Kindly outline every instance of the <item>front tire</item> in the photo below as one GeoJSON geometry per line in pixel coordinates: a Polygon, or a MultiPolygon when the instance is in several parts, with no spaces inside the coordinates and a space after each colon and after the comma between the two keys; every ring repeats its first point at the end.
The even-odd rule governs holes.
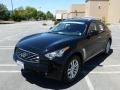
{"type": "Polygon", "coordinates": [[[64,73],[64,77],[63,75],[64,79],[64,82],[69,83],[73,82],[77,77],[79,73],[81,67],[80,58],[80,57],[75,55],[73,56],[72,56],[65,66],[64,73]]]}

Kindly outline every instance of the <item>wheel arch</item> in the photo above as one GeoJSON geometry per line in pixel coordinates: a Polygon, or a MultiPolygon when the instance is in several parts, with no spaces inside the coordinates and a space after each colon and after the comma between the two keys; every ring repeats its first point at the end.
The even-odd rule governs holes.
{"type": "Polygon", "coordinates": [[[80,61],[82,65],[84,61],[83,54],[80,52],[75,52],[73,53],[72,53],[71,57],[75,55],[79,56],[80,57],[80,61]]]}
{"type": "Polygon", "coordinates": [[[63,69],[62,77],[63,78],[61,79],[66,81],[65,74],[64,76],[65,72],[65,69],[66,65],[69,61],[71,57],[76,56],[76,55],[80,57],[80,62],[82,66],[83,62],[83,56],[81,52],[72,52],[69,56],[69,57],[64,65],[65,65],[63,69]]]}

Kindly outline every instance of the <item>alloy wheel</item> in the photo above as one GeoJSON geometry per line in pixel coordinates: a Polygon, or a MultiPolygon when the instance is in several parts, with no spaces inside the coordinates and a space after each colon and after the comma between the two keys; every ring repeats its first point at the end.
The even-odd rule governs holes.
{"type": "Polygon", "coordinates": [[[75,78],[79,70],[79,64],[78,60],[73,60],[69,63],[67,71],[67,75],[70,80],[75,78]]]}

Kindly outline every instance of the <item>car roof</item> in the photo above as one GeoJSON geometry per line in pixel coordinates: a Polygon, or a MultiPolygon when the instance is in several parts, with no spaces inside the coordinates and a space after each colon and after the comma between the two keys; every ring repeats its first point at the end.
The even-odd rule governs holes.
{"type": "Polygon", "coordinates": [[[93,21],[99,21],[101,20],[93,17],[83,17],[81,18],[72,18],[64,20],[65,21],[69,21],[67,22],[71,21],[80,22],[89,23],[93,21]]]}

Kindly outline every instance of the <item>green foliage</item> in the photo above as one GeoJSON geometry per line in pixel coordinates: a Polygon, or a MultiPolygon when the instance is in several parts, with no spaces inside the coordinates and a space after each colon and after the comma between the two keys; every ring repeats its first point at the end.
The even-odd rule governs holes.
{"type": "Polygon", "coordinates": [[[13,13],[12,18],[13,20],[18,21],[25,20],[26,18],[26,13],[23,7],[18,7],[20,8],[15,9],[13,13]]]}
{"type": "Polygon", "coordinates": [[[34,19],[37,17],[37,10],[35,8],[31,7],[26,7],[25,12],[26,18],[27,20],[34,19]]]}
{"type": "Polygon", "coordinates": [[[47,19],[49,20],[53,20],[54,18],[53,14],[52,14],[49,10],[46,14],[47,19]]]}
{"type": "Polygon", "coordinates": [[[13,20],[17,21],[26,20],[35,19],[37,16],[37,10],[36,9],[31,7],[26,7],[25,9],[22,7],[18,7],[20,8],[15,9],[12,16],[13,20]]]}
{"type": "MultiPolygon", "coordinates": [[[[11,17],[14,21],[29,20],[55,20],[55,19],[52,13],[49,11],[45,14],[45,13],[41,11],[36,11],[38,10],[32,7],[29,7],[29,6],[25,8],[21,7],[15,9],[12,14],[11,17]]],[[[10,13],[5,5],[1,4],[0,5],[0,20],[6,20],[10,19],[10,13]]]]}
{"type": "Polygon", "coordinates": [[[3,20],[8,20],[10,18],[10,14],[6,6],[2,4],[0,4],[0,19],[3,20]]]}
{"type": "Polygon", "coordinates": [[[46,20],[46,16],[44,12],[40,11],[38,11],[37,14],[36,20],[46,20]]]}
{"type": "Polygon", "coordinates": [[[12,16],[12,19],[16,21],[27,20],[48,20],[46,19],[50,20],[54,19],[54,18],[53,14],[49,11],[45,14],[45,13],[41,11],[37,11],[35,8],[31,7],[26,7],[25,9],[22,7],[18,7],[20,8],[15,9],[12,16]]]}

